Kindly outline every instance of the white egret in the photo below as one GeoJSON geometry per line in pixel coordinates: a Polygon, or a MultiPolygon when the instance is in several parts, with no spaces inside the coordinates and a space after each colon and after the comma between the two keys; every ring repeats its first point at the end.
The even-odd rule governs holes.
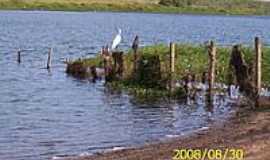
{"type": "Polygon", "coordinates": [[[117,48],[118,48],[119,44],[120,44],[122,39],[121,34],[121,29],[118,29],[118,33],[115,37],[112,43],[111,49],[113,50],[117,48]]]}

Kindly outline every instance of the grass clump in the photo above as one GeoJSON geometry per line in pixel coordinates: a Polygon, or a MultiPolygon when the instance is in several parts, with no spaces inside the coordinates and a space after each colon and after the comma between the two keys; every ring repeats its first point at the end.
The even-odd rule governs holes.
{"type": "Polygon", "coordinates": [[[101,58],[102,57],[98,56],[94,58],[83,59],[79,59],[75,61],[71,62],[67,62],[67,66],[66,71],[67,73],[74,76],[75,77],[82,78],[86,78],[92,76],[90,70],[91,67],[93,66],[102,67],[101,58]]]}

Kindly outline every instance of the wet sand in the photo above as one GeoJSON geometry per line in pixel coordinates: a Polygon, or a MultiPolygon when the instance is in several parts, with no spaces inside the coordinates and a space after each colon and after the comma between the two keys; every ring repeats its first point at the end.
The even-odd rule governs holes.
{"type": "Polygon", "coordinates": [[[202,130],[187,136],[183,136],[178,138],[173,138],[167,141],[156,144],[149,144],[139,148],[127,149],[122,150],[96,154],[91,156],[69,158],[66,160],[167,160],[172,159],[174,154],[173,150],[178,149],[220,149],[225,150],[226,148],[233,149],[244,149],[244,160],[269,160],[270,158],[270,107],[262,109],[252,110],[242,106],[243,107],[239,107],[232,117],[226,122],[217,124],[213,124],[210,128],[206,130],[202,130]]]}

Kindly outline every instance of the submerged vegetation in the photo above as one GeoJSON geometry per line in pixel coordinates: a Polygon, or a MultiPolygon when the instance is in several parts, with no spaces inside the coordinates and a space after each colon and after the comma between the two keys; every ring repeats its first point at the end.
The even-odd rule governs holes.
{"type": "Polygon", "coordinates": [[[254,14],[261,15],[265,15],[270,14],[270,3],[266,2],[259,1],[253,0],[118,0],[75,0],[11,0],[0,0],[0,9],[18,10],[50,10],[73,11],[112,11],[135,12],[177,13],[184,13],[207,14],[223,14],[250,15],[254,14]]]}
{"type": "MultiPolygon", "coordinates": [[[[134,89],[135,88],[138,93],[157,93],[160,95],[166,95],[170,94],[168,91],[168,82],[170,79],[170,50],[168,46],[160,44],[162,45],[150,46],[141,48],[139,52],[141,58],[139,63],[137,74],[134,74],[133,70],[134,58],[132,51],[130,51],[124,55],[124,71],[122,79],[112,82],[111,85],[122,88],[134,89]],[[154,60],[157,56],[159,60],[159,64],[154,60]]],[[[176,46],[175,65],[175,71],[173,79],[177,81],[183,81],[187,75],[193,75],[196,81],[201,81],[203,74],[208,71],[208,58],[207,48],[203,45],[177,44],[176,46]]],[[[216,82],[228,84],[230,80],[228,78],[232,71],[230,67],[231,48],[225,47],[218,47],[217,50],[216,77],[216,82]]],[[[82,76],[79,77],[85,77],[85,74],[88,74],[87,69],[83,69],[86,72],[81,72],[82,69],[73,72],[70,72],[69,68],[73,68],[74,63],[82,68],[90,68],[94,66],[101,68],[103,67],[103,61],[100,55],[99,55],[94,58],[80,59],[69,63],[67,72],[74,75],[78,74],[82,76]]],[[[262,71],[262,80],[264,86],[270,86],[270,48],[263,48],[262,71]]],[[[247,63],[251,66],[253,65],[253,60],[255,57],[255,50],[251,47],[241,47],[242,52],[247,63]]],[[[184,90],[181,86],[173,93],[176,95],[183,95],[184,90]]]]}

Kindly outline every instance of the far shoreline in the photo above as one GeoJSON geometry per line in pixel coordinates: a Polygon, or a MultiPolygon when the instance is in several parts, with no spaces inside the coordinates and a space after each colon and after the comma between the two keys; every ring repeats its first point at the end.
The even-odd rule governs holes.
{"type": "Polygon", "coordinates": [[[98,10],[100,11],[91,10],[79,11],[81,10],[75,11],[77,10],[46,10],[28,9],[0,9],[0,13],[3,12],[30,12],[28,13],[35,12],[44,13],[48,12],[63,13],[108,13],[117,14],[115,13],[124,14],[143,14],[162,15],[166,15],[185,16],[204,16],[223,17],[270,17],[270,14],[265,15],[243,14],[224,14],[206,13],[201,13],[203,14],[197,13],[175,13],[157,12],[149,12],[131,11],[106,11],[98,10]]]}
{"type": "Polygon", "coordinates": [[[200,15],[212,15],[235,16],[270,16],[270,2],[263,2],[255,1],[250,4],[245,4],[245,2],[239,4],[231,2],[227,2],[234,7],[227,7],[226,5],[222,4],[215,7],[214,5],[212,6],[210,2],[205,6],[196,5],[186,6],[180,6],[164,5],[157,3],[146,2],[126,1],[128,2],[106,1],[106,0],[98,2],[90,0],[91,1],[67,1],[63,0],[59,1],[51,0],[52,1],[30,0],[25,1],[15,0],[0,0],[0,11],[52,11],[75,12],[97,12],[120,13],[140,13],[161,14],[200,15]],[[252,7],[248,6],[252,4],[252,7]]]}

